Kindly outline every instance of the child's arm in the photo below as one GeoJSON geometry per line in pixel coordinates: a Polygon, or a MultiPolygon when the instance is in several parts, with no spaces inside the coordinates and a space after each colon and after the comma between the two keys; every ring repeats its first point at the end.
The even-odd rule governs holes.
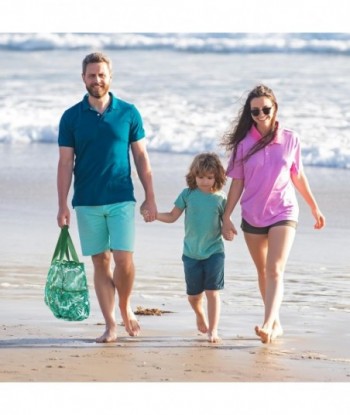
{"type": "Polygon", "coordinates": [[[171,212],[158,212],[155,219],[166,223],[172,223],[176,221],[181,215],[183,212],[184,211],[175,206],[174,207],[171,212]]]}
{"type": "MultiPolygon", "coordinates": [[[[183,211],[179,208],[175,206],[174,207],[171,212],[157,212],[156,216],[156,220],[158,220],[167,223],[172,223],[176,221],[181,215],[183,211]]],[[[140,209],[140,212],[144,218],[145,221],[147,221],[149,213],[148,210],[144,209],[140,209]]]]}

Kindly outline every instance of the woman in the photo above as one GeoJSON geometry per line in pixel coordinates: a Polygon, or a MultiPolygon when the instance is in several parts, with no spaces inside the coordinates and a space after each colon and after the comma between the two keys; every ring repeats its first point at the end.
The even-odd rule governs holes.
{"type": "Polygon", "coordinates": [[[263,343],[268,343],[284,333],[278,316],[283,296],[283,276],[287,260],[294,240],[298,218],[299,210],[294,187],[308,204],[316,221],[314,228],[319,230],[325,226],[325,218],[319,209],[303,171],[299,138],[295,132],[281,127],[277,120],[278,105],[273,90],[263,85],[259,85],[250,92],[233,128],[224,137],[223,144],[227,150],[232,152],[227,170],[227,176],[232,178],[223,220],[222,232],[225,239],[230,240],[237,231],[229,218],[241,197],[242,219],[242,228],[247,246],[258,273],[259,287],[265,308],[265,314],[262,326],[256,326],[255,331],[263,343]]]}

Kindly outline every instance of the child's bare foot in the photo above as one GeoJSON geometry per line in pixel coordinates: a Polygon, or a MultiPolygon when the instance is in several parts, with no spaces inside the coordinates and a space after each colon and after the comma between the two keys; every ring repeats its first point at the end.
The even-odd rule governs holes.
{"type": "Polygon", "coordinates": [[[206,319],[206,318],[203,312],[199,313],[196,313],[196,319],[197,327],[200,332],[204,334],[208,332],[208,325],[206,319]]]}
{"type": "Polygon", "coordinates": [[[138,336],[140,332],[140,327],[135,315],[132,311],[133,310],[129,310],[125,313],[121,311],[121,314],[125,328],[125,329],[130,336],[135,337],[133,336],[138,336]]]}
{"type": "Polygon", "coordinates": [[[259,327],[260,326],[256,326],[255,329],[256,334],[259,336],[263,344],[264,343],[270,343],[272,339],[271,338],[272,332],[273,331],[268,329],[259,327]]]}
{"type": "Polygon", "coordinates": [[[277,338],[278,337],[283,335],[283,329],[281,325],[276,323],[274,323],[272,330],[271,337],[271,341],[277,338]]]}
{"type": "Polygon", "coordinates": [[[217,343],[221,342],[221,338],[218,335],[216,331],[210,332],[208,330],[208,341],[211,343],[217,343]]]}
{"type": "Polygon", "coordinates": [[[117,331],[116,327],[111,327],[113,328],[106,328],[106,329],[102,336],[96,338],[96,342],[99,343],[107,343],[116,342],[117,338],[117,331]]]}

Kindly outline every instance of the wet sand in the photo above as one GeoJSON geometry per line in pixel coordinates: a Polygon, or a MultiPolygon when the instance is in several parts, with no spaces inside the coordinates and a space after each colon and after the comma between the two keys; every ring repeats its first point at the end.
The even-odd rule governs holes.
{"type": "MultiPolygon", "coordinates": [[[[221,343],[212,345],[196,331],[193,315],[186,301],[180,257],[183,230],[181,222],[167,227],[161,223],[144,224],[140,218],[136,218],[138,233],[135,260],[137,273],[132,306],[154,307],[172,312],[158,316],[139,316],[142,331],[140,337],[130,338],[120,325],[118,342],[106,345],[93,342],[103,332],[103,323],[91,282],[91,266],[89,258],[84,258],[90,282],[91,315],[87,321],[74,323],[56,320],[43,302],[43,291],[47,270],[58,235],[55,219],[56,211],[55,172],[57,159],[56,146],[42,144],[37,146],[4,146],[0,169],[0,225],[1,229],[0,248],[0,378],[5,392],[10,385],[14,387],[7,396],[16,395],[22,384],[70,385],[118,383],[117,388],[127,385],[143,396],[145,389],[141,385],[190,385],[186,390],[198,391],[210,385],[216,396],[224,388],[232,388],[239,396],[241,388],[249,385],[248,394],[259,384],[259,392],[290,385],[279,396],[289,396],[290,390],[307,391],[308,396],[320,395],[324,384],[329,389],[338,384],[336,406],[347,393],[343,388],[348,387],[350,378],[349,331],[349,290],[340,285],[339,290],[343,308],[319,307],[297,302],[289,293],[291,286],[287,286],[287,296],[283,311],[284,336],[271,345],[263,345],[254,334],[254,326],[262,319],[262,305],[259,299],[253,269],[241,235],[232,245],[227,243],[226,286],[222,294],[221,343]],[[253,278],[252,282],[237,279],[242,273],[253,278]]],[[[348,275],[349,218],[346,213],[350,195],[344,190],[349,178],[349,172],[312,168],[310,181],[328,220],[327,230],[316,234],[312,229],[312,221],[301,202],[301,218],[296,241],[290,260],[291,273],[304,268],[305,277],[316,283],[318,270],[329,269],[331,278],[342,283],[348,275]]],[[[183,176],[192,157],[151,154],[159,209],[170,208],[176,195],[183,185],[183,176]],[[169,164],[175,167],[169,172],[169,164]]],[[[79,243],[73,214],[71,232],[79,252],[79,243]]],[[[174,389],[167,389],[158,402],[173,394],[174,389]]],[[[137,200],[142,201],[140,186],[136,180],[137,200]]],[[[321,295],[312,301],[328,301],[321,295]]],[[[222,399],[229,399],[230,391],[222,399]]],[[[249,397],[244,403],[251,405],[249,397]]]]}

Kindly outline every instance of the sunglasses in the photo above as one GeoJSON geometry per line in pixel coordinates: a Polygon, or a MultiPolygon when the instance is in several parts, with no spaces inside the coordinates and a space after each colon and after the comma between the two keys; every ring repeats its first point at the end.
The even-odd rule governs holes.
{"type": "Polygon", "coordinates": [[[268,115],[270,114],[272,107],[265,107],[261,109],[255,108],[250,110],[252,111],[250,111],[252,115],[256,117],[259,116],[261,110],[264,113],[262,114],[268,115]]]}

